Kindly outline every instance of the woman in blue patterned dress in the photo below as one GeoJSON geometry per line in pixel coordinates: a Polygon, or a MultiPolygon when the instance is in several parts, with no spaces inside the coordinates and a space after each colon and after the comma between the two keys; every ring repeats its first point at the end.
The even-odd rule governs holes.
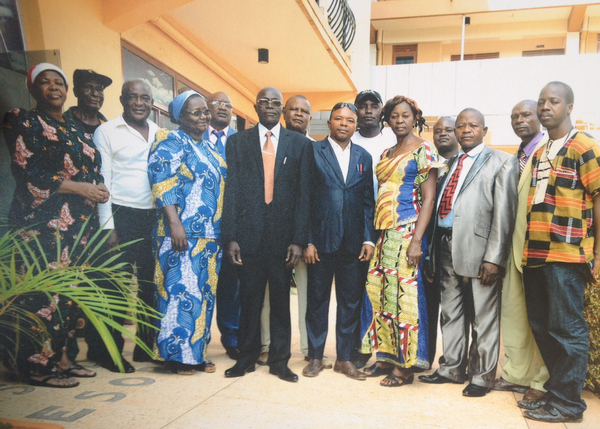
{"type": "MultiPolygon", "coordinates": [[[[36,237],[50,268],[71,265],[85,249],[87,241],[97,227],[97,219],[88,220],[93,214],[97,202],[105,203],[110,196],[100,172],[100,155],[92,140],[92,136],[63,117],[62,110],[67,95],[68,81],[63,71],[53,64],[41,63],[30,69],[27,78],[27,88],[36,102],[36,108],[31,110],[13,109],[4,117],[4,133],[11,157],[11,165],[16,187],[9,215],[10,224],[21,229],[20,236],[27,241],[36,237]]],[[[33,330],[40,341],[32,341],[25,335],[20,336],[17,360],[18,370],[28,377],[31,385],[53,387],[75,387],[80,383],[71,377],[94,377],[95,373],[74,363],[78,350],[75,330],[78,308],[74,303],[57,294],[50,297],[43,293],[23,295],[17,302],[21,307],[36,314],[46,327],[45,331],[33,330]]],[[[34,243],[31,247],[36,252],[39,247],[34,243]]]]}
{"type": "Polygon", "coordinates": [[[157,352],[160,359],[171,363],[174,372],[185,375],[193,374],[196,369],[214,373],[215,367],[205,356],[207,346],[210,340],[210,327],[214,309],[217,280],[221,259],[220,234],[223,192],[226,173],[226,163],[213,144],[201,138],[210,120],[210,112],[204,99],[196,91],[186,91],[174,99],[169,108],[172,121],[179,124],[180,128],[174,131],[160,130],[157,134],[155,143],[150,153],[148,170],[153,193],[159,213],[154,242],[157,267],[155,276],[158,309],[163,315],[157,340],[157,352]]]}

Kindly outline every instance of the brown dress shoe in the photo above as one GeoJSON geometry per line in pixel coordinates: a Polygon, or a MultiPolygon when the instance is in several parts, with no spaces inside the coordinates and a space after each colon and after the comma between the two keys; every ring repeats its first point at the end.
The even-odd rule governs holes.
{"type": "Polygon", "coordinates": [[[502,378],[498,378],[500,379],[495,380],[494,385],[492,389],[498,391],[510,391],[520,393],[524,393],[528,390],[527,386],[520,385],[518,384],[512,383],[502,378]]]}
{"type": "Polygon", "coordinates": [[[323,366],[322,360],[314,359],[310,359],[310,361],[308,365],[303,369],[302,374],[303,376],[310,377],[317,377],[322,370],[324,369],[324,364],[323,366]]]}
{"type": "Polygon", "coordinates": [[[523,399],[523,401],[532,401],[537,400],[543,397],[545,393],[537,389],[531,388],[525,392],[523,399]]]}
{"type": "MultiPolygon", "coordinates": [[[[331,369],[333,368],[333,364],[331,362],[327,357],[328,356],[323,356],[322,362],[323,368],[324,369],[331,369]]],[[[311,360],[311,359],[308,355],[304,356],[304,360],[307,362],[310,362],[311,360]]]]}
{"type": "Polygon", "coordinates": [[[358,370],[354,364],[350,361],[339,361],[337,359],[333,368],[335,372],[339,372],[354,380],[366,380],[366,375],[362,372],[358,370]]]}

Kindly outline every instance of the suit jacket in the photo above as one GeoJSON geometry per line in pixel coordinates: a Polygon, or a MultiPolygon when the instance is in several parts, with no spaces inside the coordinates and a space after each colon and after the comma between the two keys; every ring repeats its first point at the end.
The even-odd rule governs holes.
{"type": "MultiPolygon", "coordinates": [[[[242,131],[229,137],[226,147],[228,173],[225,187],[222,229],[224,249],[232,240],[239,243],[242,254],[252,254],[258,252],[265,230],[267,205],[265,203],[263,162],[258,127],[242,131]]],[[[313,154],[310,140],[300,134],[281,127],[276,155],[273,200],[270,205],[272,223],[268,227],[277,229],[268,235],[272,238],[270,251],[285,252],[290,243],[305,247],[308,243],[310,192],[310,175],[313,162],[313,154]]]]}
{"type": "MultiPolygon", "coordinates": [[[[464,181],[453,205],[454,214],[452,236],[452,254],[454,269],[459,276],[477,277],[481,265],[484,261],[505,267],[515,222],[517,206],[517,185],[519,174],[518,162],[516,157],[485,146],[477,158],[464,181]]],[[[434,214],[435,218],[433,235],[434,239],[431,248],[430,259],[434,269],[438,213],[439,205],[434,214]]],[[[438,194],[443,191],[451,175],[447,174],[438,181],[438,194]]],[[[449,162],[449,172],[459,157],[455,156],[449,162]]]]}
{"type": "Polygon", "coordinates": [[[341,250],[346,252],[359,254],[363,243],[367,241],[376,242],[374,226],[374,206],[372,157],[365,149],[355,144],[351,144],[350,151],[350,161],[346,181],[344,182],[342,171],[335,154],[328,139],[312,143],[314,154],[314,168],[312,176],[311,217],[311,224],[309,242],[315,245],[319,252],[332,253],[341,250]]]}
{"type": "MultiPolygon", "coordinates": [[[[532,176],[532,161],[533,155],[528,160],[525,166],[518,183],[518,203],[516,217],[515,227],[512,239],[512,250],[515,267],[522,273],[522,264],[524,248],[525,237],[527,229],[527,208],[529,192],[531,186],[532,176]]],[[[545,134],[532,153],[535,153],[539,148],[547,143],[548,138],[545,134]]]]}

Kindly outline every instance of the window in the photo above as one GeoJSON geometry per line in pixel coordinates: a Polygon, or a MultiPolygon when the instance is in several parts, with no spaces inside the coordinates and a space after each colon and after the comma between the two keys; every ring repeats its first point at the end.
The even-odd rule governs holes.
{"type": "Polygon", "coordinates": [[[534,57],[538,56],[557,55],[564,55],[565,53],[565,49],[539,49],[535,50],[523,51],[522,54],[523,57],[534,57]]]}
{"type": "MultiPolygon", "coordinates": [[[[499,52],[493,52],[495,53],[491,53],[469,54],[465,54],[464,56],[464,60],[473,60],[492,59],[499,58],[499,52]]],[[[452,55],[451,57],[451,61],[460,61],[460,55],[452,55]]]]}
{"type": "Polygon", "coordinates": [[[413,64],[417,62],[417,49],[418,45],[414,44],[415,45],[397,45],[393,46],[392,57],[392,64],[413,64]]]}
{"type": "MultiPolygon", "coordinates": [[[[122,42],[122,49],[124,76],[125,80],[142,79],[151,87],[154,100],[153,110],[149,118],[163,128],[176,129],[178,126],[170,121],[168,110],[169,103],[178,95],[185,91],[192,89],[207,97],[209,92],[196,85],[174,71],[125,42],[122,42]]],[[[234,129],[239,130],[245,129],[246,120],[234,109],[230,126],[234,129]]]]}

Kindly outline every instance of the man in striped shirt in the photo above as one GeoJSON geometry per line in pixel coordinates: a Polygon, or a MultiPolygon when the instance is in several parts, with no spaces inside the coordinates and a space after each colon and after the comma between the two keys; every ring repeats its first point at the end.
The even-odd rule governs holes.
{"type": "Polygon", "coordinates": [[[574,97],[571,87],[561,82],[550,82],[541,90],[536,111],[540,121],[547,128],[549,141],[535,152],[532,158],[533,173],[528,202],[528,221],[523,258],[525,293],[529,322],[542,356],[548,368],[550,377],[543,387],[548,391],[542,398],[531,401],[519,401],[519,407],[527,409],[525,416],[531,419],[548,422],[579,422],[587,406],[581,397],[586,375],[589,350],[587,325],[583,316],[584,290],[587,282],[593,282],[600,267],[600,146],[592,137],[573,128],[570,116],[573,108],[574,97]]]}

